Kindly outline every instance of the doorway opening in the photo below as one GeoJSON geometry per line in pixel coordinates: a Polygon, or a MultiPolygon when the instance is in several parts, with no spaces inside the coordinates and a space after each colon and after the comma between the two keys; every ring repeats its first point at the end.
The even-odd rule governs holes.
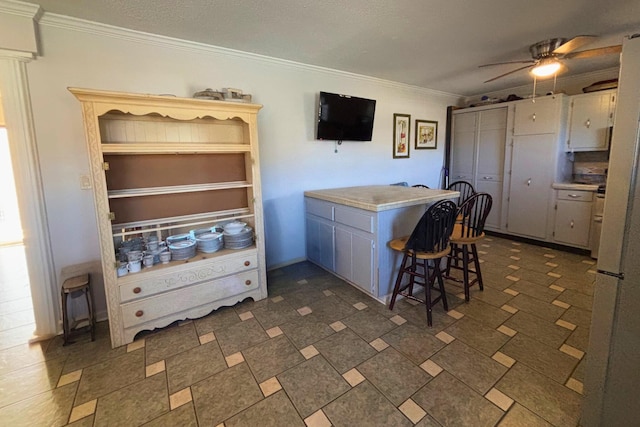
{"type": "Polygon", "coordinates": [[[23,234],[16,192],[7,131],[5,127],[0,126],[0,190],[0,350],[26,343],[33,335],[35,328],[35,324],[29,277],[23,241],[23,234]]]}

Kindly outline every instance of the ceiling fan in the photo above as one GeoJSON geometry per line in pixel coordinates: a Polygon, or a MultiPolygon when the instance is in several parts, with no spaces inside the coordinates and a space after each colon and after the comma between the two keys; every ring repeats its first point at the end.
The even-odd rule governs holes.
{"type": "Polygon", "coordinates": [[[497,65],[512,64],[528,64],[524,66],[500,75],[484,82],[486,83],[491,82],[516,72],[529,68],[534,75],[538,77],[543,77],[550,76],[558,72],[562,66],[561,60],[571,59],[588,58],[607,54],[620,53],[623,46],[617,45],[585,50],[576,52],[575,50],[592,41],[597,36],[588,36],[582,35],[568,40],[564,38],[554,38],[538,42],[530,46],[529,50],[533,59],[528,60],[504,62],[480,65],[479,67],[485,67],[497,65]]]}

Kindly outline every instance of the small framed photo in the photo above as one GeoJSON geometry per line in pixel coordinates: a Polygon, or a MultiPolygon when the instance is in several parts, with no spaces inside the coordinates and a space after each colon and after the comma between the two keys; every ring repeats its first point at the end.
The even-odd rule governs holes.
{"type": "Polygon", "coordinates": [[[400,114],[396,113],[394,116],[394,124],[393,129],[394,133],[393,146],[393,158],[410,158],[410,128],[411,116],[407,114],[400,114]]]}
{"type": "Polygon", "coordinates": [[[415,120],[415,149],[437,149],[437,131],[438,123],[437,121],[421,120],[415,120]]]}

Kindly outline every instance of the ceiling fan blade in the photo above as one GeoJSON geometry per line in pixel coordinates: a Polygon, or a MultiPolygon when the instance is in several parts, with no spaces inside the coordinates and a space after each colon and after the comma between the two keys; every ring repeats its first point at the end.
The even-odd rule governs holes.
{"type": "Polygon", "coordinates": [[[479,68],[490,66],[500,65],[509,64],[521,64],[519,63],[526,64],[531,64],[537,62],[533,60],[524,60],[522,61],[513,61],[496,63],[484,64],[479,66],[479,68]]]}
{"type": "Polygon", "coordinates": [[[522,70],[533,67],[533,65],[527,65],[523,67],[521,67],[503,74],[486,81],[483,83],[486,83],[494,81],[498,79],[522,70]]]}
{"type": "Polygon", "coordinates": [[[597,36],[587,35],[583,35],[581,36],[577,36],[571,39],[564,43],[554,50],[553,49],[553,54],[564,55],[577,49],[593,41],[597,36]]]}
{"type": "Polygon", "coordinates": [[[620,53],[622,49],[622,45],[616,45],[612,46],[605,47],[592,49],[576,52],[570,53],[564,56],[564,58],[568,59],[585,58],[589,58],[602,55],[620,53]]]}

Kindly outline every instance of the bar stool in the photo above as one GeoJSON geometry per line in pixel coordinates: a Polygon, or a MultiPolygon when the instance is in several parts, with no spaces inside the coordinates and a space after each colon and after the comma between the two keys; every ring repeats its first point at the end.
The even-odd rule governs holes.
{"type": "Polygon", "coordinates": [[[64,340],[64,346],[73,343],[70,339],[75,335],[82,332],[90,331],[91,335],[91,340],[95,341],[95,319],[93,309],[93,298],[90,283],[90,274],[84,274],[79,276],[71,277],[63,282],[61,290],[63,318],[64,340]],[[86,300],[88,313],[88,318],[74,320],[74,324],[70,325],[68,310],[68,299],[72,294],[83,292],[86,300]],[[84,320],[88,320],[89,324],[77,329],[77,325],[84,320]]]}
{"type": "Polygon", "coordinates": [[[427,325],[432,327],[432,306],[442,299],[444,310],[448,312],[448,307],[442,274],[440,267],[441,259],[449,254],[450,250],[449,240],[454,224],[457,212],[455,203],[445,200],[436,203],[427,209],[410,236],[392,240],[388,245],[394,250],[403,252],[403,257],[390,302],[389,309],[392,311],[396,298],[399,294],[405,297],[426,304],[427,325]],[[416,284],[425,287],[425,300],[413,296],[413,289],[416,284]],[[434,289],[439,292],[439,296],[433,300],[430,293],[434,289]],[[409,282],[402,287],[402,282],[405,274],[409,276],[409,282]],[[433,263],[431,275],[429,271],[429,260],[433,263]],[[439,287],[435,287],[435,278],[437,278],[439,287]]]}
{"type": "Polygon", "coordinates": [[[452,249],[448,257],[445,278],[458,282],[462,282],[464,287],[465,301],[470,301],[470,287],[476,283],[482,291],[483,284],[476,244],[484,238],[484,225],[492,206],[492,197],[487,193],[476,193],[467,199],[458,209],[458,220],[455,225],[450,240],[452,249]],[[451,276],[449,271],[453,268],[463,271],[463,281],[451,276]],[[476,275],[474,279],[470,280],[470,274],[476,275]],[[472,262],[474,269],[470,268],[472,262]]]}

